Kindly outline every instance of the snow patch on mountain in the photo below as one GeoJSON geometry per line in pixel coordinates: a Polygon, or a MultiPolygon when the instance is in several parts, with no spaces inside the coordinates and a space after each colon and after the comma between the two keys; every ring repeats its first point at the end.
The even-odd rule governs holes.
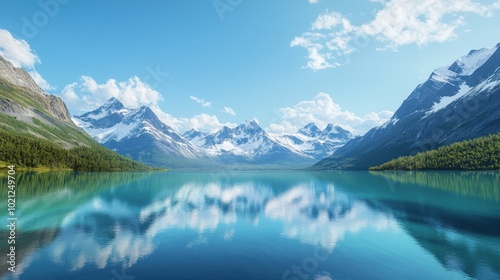
{"type": "Polygon", "coordinates": [[[446,107],[453,102],[467,94],[470,90],[471,89],[468,85],[464,84],[463,84],[455,95],[451,96],[445,96],[441,98],[439,102],[435,103],[431,109],[428,113],[433,113],[438,111],[446,107]]]}

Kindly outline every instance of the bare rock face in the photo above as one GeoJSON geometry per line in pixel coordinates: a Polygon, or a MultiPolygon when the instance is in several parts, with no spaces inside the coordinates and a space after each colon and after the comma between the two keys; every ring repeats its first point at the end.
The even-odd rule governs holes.
{"type": "Polygon", "coordinates": [[[0,76],[10,83],[16,85],[21,86],[30,90],[37,93],[45,94],[43,90],[39,87],[29,74],[25,71],[23,69],[14,67],[11,63],[0,56],[0,76]]]}
{"type": "MultiPolygon", "coordinates": [[[[13,86],[17,86],[21,94],[40,105],[47,113],[58,119],[72,124],[71,117],[62,99],[54,95],[48,94],[43,91],[26,71],[20,68],[14,67],[11,63],[0,56],[0,82],[0,87],[4,82],[4,81],[13,86]]],[[[8,109],[4,104],[3,108],[0,112],[7,113],[8,109]]],[[[25,108],[28,109],[33,110],[36,108],[25,108]]]]}

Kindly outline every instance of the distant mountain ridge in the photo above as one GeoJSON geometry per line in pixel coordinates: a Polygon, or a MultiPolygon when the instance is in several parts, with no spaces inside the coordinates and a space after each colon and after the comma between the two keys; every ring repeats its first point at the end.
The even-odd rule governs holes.
{"type": "Polygon", "coordinates": [[[313,161],[311,157],[292,147],[281,142],[274,136],[268,133],[258,125],[256,121],[246,121],[234,128],[224,127],[218,131],[208,134],[193,130],[188,131],[183,135],[195,145],[218,159],[224,164],[229,165],[247,164],[264,165],[290,165],[306,163],[313,161]]]}
{"type": "Polygon", "coordinates": [[[184,133],[183,136],[196,146],[203,149],[212,155],[219,158],[223,163],[230,164],[238,163],[265,164],[282,164],[286,165],[303,164],[319,160],[333,153],[337,148],[341,146],[353,137],[352,133],[340,127],[329,124],[323,131],[317,127],[314,123],[310,123],[305,126],[292,135],[273,135],[268,133],[263,129],[254,121],[246,121],[234,128],[225,127],[213,133],[205,133],[193,129],[184,133]]]}
{"type": "Polygon", "coordinates": [[[316,160],[320,160],[333,154],[338,148],[342,147],[345,143],[354,138],[354,135],[349,131],[341,127],[330,124],[327,125],[324,130],[319,129],[314,123],[310,123],[298,130],[296,134],[292,135],[286,135],[279,137],[280,141],[285,143],[306,154],[316,160]]]}
{"type": "Polygon", "coordinates": [[[462,57],[449,66],[436,69],[425,82],[419,85],[403,103],[390,120],[382,126],[372,129],[363,136],[350,141],[340,148],[331,156],[315,164],[312,168],[319,169],[367,169],[401,156],[413,155],[419,152],[430,150],[459,141],[467,140],[500,132],[500,43],[494,47],[471,51],[468,55],[462,57]]]}

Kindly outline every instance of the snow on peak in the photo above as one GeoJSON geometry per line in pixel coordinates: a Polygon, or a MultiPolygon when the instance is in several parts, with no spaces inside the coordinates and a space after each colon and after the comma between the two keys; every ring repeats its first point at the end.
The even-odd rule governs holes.
{"type": "Polygon", "coordinates": [[[455,63],[461,70],[461,75],[470,75],[477,69],[485,63],[493,54],[497,49],[498,45],[492,48],[486,48],[475,50],[470,51],[468,55],[460,57],[455,63]]]}
{"type": "Polygon", "coordinates": [[[106,110],[113,109],[119,109],[117,110],[124,108],[124,106],[119,100],[114,97],[112,97],[100,107],[106,110]]]}
{"type": "Polygon", "coordinates": [[[477,50],[472,50],[466,55],[458,58],[452,65],[436,69],[431,75],[431,79],[441,82],[448,82],[452,79],[458,75],[463,76],[469,76],[486,62],[500,46],[500,43],[494,47],[490,48],[485,48],[477,50]]]}
{"type": "Polygon", "coordinates": [[[313,123],[311,122],[302,128],[297,131],[297,133],[310,137],[316,137],[320,135],[322,131],[313,123]]]}
{"type": "Polygon", "coordinates": [[[245,122],[244,120],[240,126],[244,127],[259,128],[260,128],[260,127],[255,120],[245,120],[245,122]]]}
{"type": "Polygon", "coordinates": [[[247,120],[241,124],[237,126],[234,130],[234,131],[236,134],[243,133],[256,134],[264,131],[263,130],[254,120],[249,121],[247,120]]]}
{"type": "Polygon", "coordinates": [[[337,128],[339,127],[332,125],[334,124],[328,124],[326,128],[325,128],[323,132],[334,133],[339,133],[338,129],[337,128]]]}

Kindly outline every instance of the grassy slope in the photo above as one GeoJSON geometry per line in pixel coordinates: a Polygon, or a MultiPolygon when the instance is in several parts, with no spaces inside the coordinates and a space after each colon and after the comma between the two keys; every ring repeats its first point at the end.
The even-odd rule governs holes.
{"type": "Polygon", "coordinates": [[[459,142],[446,146],[441,147],[435,150],[420,153],[414,156],[408,156],[395,159],[381,165],[369,168],[374,171],[387,170],[496,170],[500,169],[500,134],[496,134],[485,137],[482,137],[466,141],[459,142]]]}
{"type": "Polygon", "coordinates": [[[22,168],[33,169],[57,169],[88,170],[102,171],[107,170],[150,170],[151,168],[131,160],[103,147],[82,130],[71,123],[60,120],[47,110],[48,103],[42,97],[23,88],[11,85],[0,78],[0,102],[11,108],[20,107],[27,108],[36,113],[29,123],[0,112],[0,168],[8,164],[13,164],[22,168]],[[71,148],[69,150],[62,147],[71,148]]]}

